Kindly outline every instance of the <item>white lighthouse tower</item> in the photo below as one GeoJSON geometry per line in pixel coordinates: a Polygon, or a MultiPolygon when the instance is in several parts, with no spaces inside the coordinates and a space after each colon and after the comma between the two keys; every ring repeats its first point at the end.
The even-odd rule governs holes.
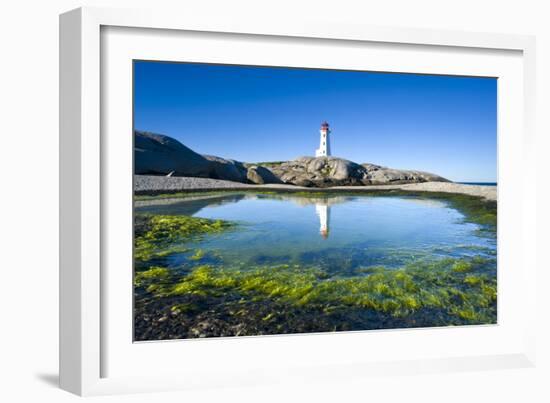
{"type": "Polygon", "coordinates": [[[320,133],[320,147],[316,151],[315,156],[318,157],[331,156],[330,142],[330,138],[329,136],[331,132],[329,128],[329,125],[326,121],[321,124],[320,133]]]}

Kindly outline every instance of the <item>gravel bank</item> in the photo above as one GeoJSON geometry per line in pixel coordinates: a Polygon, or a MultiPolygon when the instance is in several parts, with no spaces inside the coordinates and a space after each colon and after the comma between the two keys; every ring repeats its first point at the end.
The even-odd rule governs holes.
{"type": "MultiPolygon", "coordinates": [[[[204,178],[151,176],[145,175],[135,175],[134,180],[134,189],[137,194],[148,194],[171,193],[189,190],[211,190],[252,189],[297,190],[314,190],[319,191],[324,189],[302,187],[298,186],[281,184],[259,185],[253,185],[223,180],[204,178]]],[[[445,182],[426,182],[424,183],[385,185],[359,186],[348,186],[325,188],[324,190],[364,191],[384,189],[397,189],[415,191],[440,192],[464,194],[481,197],[490,200],[497,200],[497,186],[491,186],[468,185],[445,182]]]]}

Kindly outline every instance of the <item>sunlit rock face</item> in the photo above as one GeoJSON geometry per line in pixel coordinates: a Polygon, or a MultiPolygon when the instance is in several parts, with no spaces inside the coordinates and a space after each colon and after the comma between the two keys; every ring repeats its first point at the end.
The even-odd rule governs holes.
{"type": "Polygon", "coordinates": [[[430,181],[449,182],[445,178],[429,173],[419,171],[397,170],[369,163],[359,164],[341,158],[333,157],[300,157],[295,160],[282,163],[271,168],[272,172],[284,182],[302,186],[317,187],[323,187],[351,185],[394,184],[426,182],[430,181]]]}
{"type": "Polygon", "coordinates": [[[283,182],[267,168],[262,166],[245,164],[239,161],[208,155],[202,155],[192,150],[176,140],[168,136],[149,132],[135,131],[134,153],[135,157],[135,174],[140,175],[155,175],[179,177],[198,177],[227,180],[242,183],[268,184],[283,182]]]}
{"type": "Polygon", "coordinates": [[[171,137],[159,134],[147,132],[135,131],[134,142],[134,157],[135,174],[142,174],[165,175],[172,173],[177,176],[186,176],[209,177],[213,164],[204,157],[190,149],[171,137]]]}
{"type": "Polygon", "coordinates": [[[253,165],[248,167],[247,174],[247,180],[255,184],[272,184],[283,183],[280,178],[274,175],[272,171],[265,167],[257,165],[253,165]]]}

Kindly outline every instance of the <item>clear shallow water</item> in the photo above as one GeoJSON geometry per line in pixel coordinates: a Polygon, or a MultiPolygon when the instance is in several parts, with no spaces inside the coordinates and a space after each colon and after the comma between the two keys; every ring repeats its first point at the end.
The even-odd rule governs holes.
{"type": "MultiPolygon", "coordinates": [[[[186,199],[165,201],[161,204],[137,207],[135,212],[174,215],[182,214],[197,217],[233,221],[240,223],[235,230],[208,236],[188,246],[194,250],[199,249],[206,253],[200,264],[222,262],[226,266],[245,268],[250,265],[281,263],[290,264],[314,265],[334,273],[354,275],[357,269],[372,266],[398,267],[418,259],[439,259],[445,257],[469,257],[473,256],[494,257],[496,253],[496,240],[493,235],[480,231],[480,225],[465,222],[462,214],[443,201],[399,196],[382,197],[362,196],[351,196],[305,197],[289,195],[234,194],[190,200],[186,199]]],[[[183,253],[170,256],[166,264],[175,268],[190,257],[183,253]]]]}

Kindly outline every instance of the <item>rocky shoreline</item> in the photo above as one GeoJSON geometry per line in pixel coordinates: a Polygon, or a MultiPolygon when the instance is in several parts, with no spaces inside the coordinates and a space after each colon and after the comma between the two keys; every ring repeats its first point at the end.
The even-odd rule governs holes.
{"type": "Polygon", "coordinates": [[[218,179],[189,177],[172,177],[148,175],[134,175],[134,192],[138,195],[148,195],[172,193],[191,191],[236,190],[253,190],[304,191],[316,192],[323,191],[330,191],[363,192],[394,189],[406,191],[438,192],[470,195],[493,201],[497,201],[497,186],[470,185],[447,182],[429,182],[402,184],[386,185],[351,186],[338,186],[327,188],[315,188],[284,184],[271,184],[255,185],[218,179]]]}
{"type": "Polygon", "coordinates": [[[135,175],[151,175],[192,178],[205,178],[236,182],[249,185],[280,184],[319,188],[332,188],[338,186],[361,186],[433,182],[451,182],[445,178],[425,171],[396,169],[371,163],[358,163],[334,156],[300,157],[290,161],[251,162],[243,162],[211,155],[203,155],[198,153],[171,137],[154,133],[135,131],[135,175]]]}

